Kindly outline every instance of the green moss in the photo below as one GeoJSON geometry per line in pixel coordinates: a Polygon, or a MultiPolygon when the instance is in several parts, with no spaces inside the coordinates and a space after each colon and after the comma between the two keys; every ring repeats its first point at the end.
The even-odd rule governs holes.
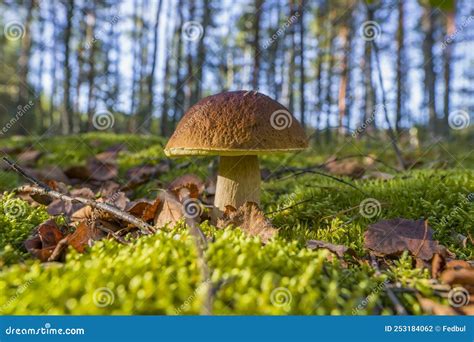
{"type": "Polygon", "coordinates": [[[13,263],[27,256],[26,250],[24,249],[23,244],[26,239],[32,232],[32,229],[49,217],[44,208],[32,208],[24,201],[15,197],[13,193],[4,193],[0,201],[0,266],[13,263]]]}
{"type": "MultiPolygon", "coordinates": [[[[0,307],[4,314],[80,314],[197,314],[203,299],[203,289],[193,242],[183,226],[173,230],[161,232],[155,236],[140,239],[127,246],[108,241],[97,243],[87,254],[81,255],[72,252],[65,264],[42,265],[36,262],[25,265],[15,265],[0,274],[0,307]],[[101,307],[100,295],[111,305],[101,307]],[[17,289],[22,286],[27,288],[19,294],[17,289]]],[[[349,314],[369,295],[379,279],[373,277],[368,267],[355,267],[348,269],[341,266],[338,261],[329,262],[327,251],[314,251],[299,248],[296,244],[277,239],[263,247],[258,239],[248,237],[238,230],[216,230],[204,224],[204,230],[213,233],[215,241],[208,250],[209,265],[213,269],[212,282],[227,281],[217,293],[214,309],[217,314],[349,314]]],[[[379,301],[378,295],[367,306],[360,309],[358,313],[368,313],[379,301]]]]}
{"type": "MultiPolygon", "coordinates": [[[[280,230],[278,238],[263,247],[258,239],[248,237],[238,230],[217,230],[204,222],[202,229],[212,238],[207,255],[212,272],[212,282],[223,284],[216,293],[214,311],[220,314],[391,314],[393,305],[386,296],[384,288],[386,280],[415,288],[426,296],[432,296],[426,271],[415,268],[413,261],[407,254],[389,263],[389,267],[376,277],[372,268],[347,258],[344,264],[337,260],[331,261],[326,251],[311,251],[304,246],[309,238],[350,246],[362,257],[366,255],[363,245],[363,234],[369,224],[385,218],[428,219],[437,239],[462,259],[474,259],[473,245],[464,247],[456,240],[457,233],[466,236],[474,232],[474,203],[466,200],[469,193],[474,191],[474,171],[463,168],[474,165],[474,154],[455,145],[441,143],[424,150],[405,151],[415,159],[422,155],[424,161],[437,160],[436,170],[431,170],[431,162],[425,162],[422,169],[398,173],[393,180],[345,180],[356,188],[316,174],[306,174],[264,182],[262,204],[266,213],[280,230]],[[360,206],[368,197],[381,203],[374,215],[361,215],[360,206]]],[[[0,264],[5,265],[0,273],[0,311],[8,314],[195,314],[199,312],[203,299],[204,286],[197,266],[194,245],[183,226],[121,245],[113,241],[99,242],[81,256],[72,250],[64,264],[42,264],[27,258],[22,244],[35,226],[48,218],[43,208],[34,208],[6,193],[0,201],[0,264]],[[5,211],[8,204],[20,207],[22,214],[16,218],[5,211]],[[105,306],[100,305],[105,302],[113,295],[113,302],[105,306]]],[[[43,139],[35,148],[47,151],[38,164],[63,166],[83,163],[90,156],[118,143],[124,143],[128,149],[119,153],[118,161],[121,177],[131,167],[147,163],[156,163],[164,158],[162,147],[164,138],[92,133],[84,135],[43,139]]],[[[135,190],[135,197],[152,197],[156,191],[178,176],[187,173],[195,173],[204,180],[215,171],[215,158],[184,158],[170,161],[171,170],[135,190]]],[[[262,167],[273,172],[284,166],[305,167],[320,164],[336,151],[336,146],[319,146],[296,155],[266,156],[262,157],[262,167]]],[[[357,142],[349,144],[340,144],[338,155],[360,154],[369,151],[389,164],[395,160],[393,152],[357,142]]],[[[423,313],[413,293],[399,293],[399,297],[410,313],[423,313]]],[[[0,173],[0,187],[11,188],[18,184],[18,178],[10,173],[0,173]]],[[[3,141],[5,146],[25,146],[36,141],[31,138],[11,138],[3,141]]],[[[377,164],[377,170],[393,173],[387,166],[377,164]]]]}

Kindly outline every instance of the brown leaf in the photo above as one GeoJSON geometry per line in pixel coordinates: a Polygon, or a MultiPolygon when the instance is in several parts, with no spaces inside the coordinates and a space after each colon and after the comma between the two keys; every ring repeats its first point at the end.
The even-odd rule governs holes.
{"type": "Polygon", "coordinates": [[[118,176],[118,169],[116,161],[116,152],[104,152],[94,157],[89,158],[85,166],[82,165],[69,167],[64,172],[69,178],[82,180],[85,181],[92,180],[101,181],[105,181],[113,179],[118,176]]]}
{"type": "Polygon", "coordinates": [[[93,209],[89,206],[85,206],[72,213],[71,218],[72,221],[78,221],[89,220],[93,218],[93,209]]]}
{"type": "Polygon", "coordinates": [[[459,269],[448,269],[442,273],[440,278],[442,282],[451,285],[457,285],[470,286],[474,287],[474,269],[472,268],[468,269],[463,268],[459,269]]]}
{"type": "Polygon", "coordinates": [[[458,310],[462,312],[464,315],[473,316],[474,316],[474,305],[464,305],[466,306],[459,307],[458,310]]]}
{"type": "Polygon", "coordinates": [[[432,265],[431,270],[431,274],[433,279],[437,278],[441,272],[445,265],[445,261],[444,257],[440,254],[439,253],[435,253],[433,257],[431,265],[432,265]]]}
{"type": "MultiPolygon", "coordinates": [[[[125,209],[128,213],[138,218],[142,218],[142,216],[146,209],[148,209],[152,204],[152,202],[148,200],[144,199],[141,199],[127,203],[127,205],[125,209]]],[[[155,216],[153,215],[152,219],[155,216]]]]}
{"type": "Polygon", "coordinates": [[[456,315],[458,314],[452,307],[440,304],[430,299],[426,298],[424,298],[420,296],[418,300],[423,311],[428,314],[437,315],[456,315]]]}
{"type": "Polygon", "coordinates": [[[446,269],[460,270],[461,269],[470,269],[474,267],[468,262],[464,260],[452,260],[446,263],[446,269]]]}
{"type": "Polygon", "coordinates": [[[269,241],[278,231],[264,215],[264,214],[255,202],[246,202],[241,207],[236,210],[231,206],[226,206],[226,210],[222,218],[218,219],[217,226],[220,228],[224,228],[227,226],[232,225],[236,227],[240,227],[243,231],[252,236],[259,236],[264,243],[269,241]]]}
{"type": "Polygon", "coordinates": [[[36,178],[46,183],[50,181],[61,182],[67,184],[68,184],[70,180],[69,179],[65,174],[62,169],[56,166],[46,166],[45,168],[33,170],[34,169],[27,169],[26,171],[35,178],[36,178]]]}
{"type": "Polygon", "coordinates": [[[168,186],[168,190],[172,192],[178,199],[182,200],[186,198],[198,198],[203,192],[205,188],[204,182],[197,176],[193,174],[186,174],[177,178],[168,186]]]}
{"type": "Polygon", "coordinates": [[[118,176],[118,168],[115,159],[111,156],[112,152],[104,152],[102,156],[98,155],[99,157],[92,158],[88,160],[87,165],[88,170],[90,174],[90,178],[94,180],[101,181],[105,181],[113,179],[118,176]]]}
{"type": "Polygon", "coordinates": [[[90,199],[96,198],[94,192],[90,189],[86,187],[81,187],[83,188],[73,189],[70,192],[70,194],[74,197],[80,197],[90,199]]]}
{"type": "Polygon", "coordinates": [[[307,247],[312,250],[321,248],[326,249],[335,254],[340,258],[344,257],[345,254],[355,255],[354,251],[348,247],[343,245],[338,245],[318,240],[308,240],[306,244],[307,247]]]}
{"type": "Polygon", "coordinates": [[[162,204],[156,214],[154,221],[154,227],[160,228],[168,224],[170,227],[174,227],[178,221],[184,217],[183,212],[182,205],[172,194],[166,193],[161,196],[162,204]]]}
{"type": "Polygon", "coordinates": [[[102,181],[101,186],[98,192],[99,193],[101,197],[109,197],[113,195],[115,193],[119,191],[120,187],[121,186],[117,183],[109,180],[110,181],[103,182],[102,181]]]}
{"type": "Polygon", "coordinates": [[[356,179],[361,178],[364,174],[367,168],[368,167],[357,159],[347,159],[337,160],[335,156],[326,161],[325,166],[325,170],[335,175],[340,176],[347,176],[356,179]]]}
{"type": "Polygon", "coordinates": [[[60,199],[55,199],[47,206],[47,211],[51,216],[55,216],[62,215],[70,216],[75,212],[84,206],[83,204],[79,203],[73,203],[69,201],[64,201],[60,199]]]}
{"type": "Polygon", "coordinates": [[[72,179],[88,180],[90,178],[90,174],[89,169],[85,166],[80,165],[78,166],[72,166],[64,170],[64,172],[66,176],[72,179]]]}
{"type": "Polygon", "coordinates": [[[157,211],[162,207],[162,203],[163,203],[162,199],[158,197],[155,200],[152,204],[143,211],[142,215],[142,219],[146,222],[148,222],[154,219],[157,215],[157,211]]]}
{"type": "Polygon", "coordinates": [[[410,251],[414,256],[426,261],[431,259],[435,253],[443,253],[443,249],[436,240],[433,239],[433,231],[424,220],[397,219],[383,220],[371,225],[365,233],[364,246],[380,256],[398,256],[406,250],[410,251]]]}
{"type": "Polygon", "coordinates": [[[126,175],[127,183],[121,188],[124,190],[128,190],[136,188],[140,185],[145,183],[152,179],[157,177],[160,174],[169,171],[169,167],[167,163],[161,162],[156,165],[143,165],[131,168],[127,171],[126,175]]]}
{"type": "Polygon", "coordinates": [[[106,203],[114,206],[121,210],[125,210],[129,201],[129,200],[125,193],[123,192],[117,192],[100,200],[106,203]]]}
{"type": "Polygon", "coordinates": [[[79,224],[74,232],[68,236],[67,240],[69,245],[76,249],[78,252],[83,253],[87,247],[92,245],[94,241],[102,239],[106,235],[102,231],[94,227],[89,225],[84,221],[79,223],[79,224]]]}
{"type": "Polygon", "coordinates": [[[35,234],[26,240],[24,244],[27,251],[37,258],[44,262],[48,260],[58,242],[63,238],[63,233],[59,229],[56,223],[53,219],[49,219],[37,227],[35,234]]]}
{"type": "Polygon", "coordinates": [[[30,149],[25,151],[18,155],[17,159],[17,163],[21,165],[22,166],[34,166],[41,156],[44,153],[36,150],[30,149]]]}

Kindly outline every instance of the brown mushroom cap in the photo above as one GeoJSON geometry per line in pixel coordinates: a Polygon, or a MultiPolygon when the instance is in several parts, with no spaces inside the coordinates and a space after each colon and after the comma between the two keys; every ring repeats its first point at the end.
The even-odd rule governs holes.
{"type": "Polygon", "coordinates": [[[267,96],[253,91],[234,91],[222,93],[204,98],[188,110],[180,121],[165,148],[165,154],[169,156],[204,155],[217,155],[232,156],[246,154],[256,155],[277,152],[289,152],[305,149],[308,145],[304,130],[299,123],[284,106],[267,96]]]}

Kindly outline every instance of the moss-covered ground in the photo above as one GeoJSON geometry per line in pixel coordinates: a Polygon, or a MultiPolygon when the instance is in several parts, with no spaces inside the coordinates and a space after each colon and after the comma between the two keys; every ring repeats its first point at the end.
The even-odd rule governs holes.
{"type": "MultiPolygon", "coordinates": [[[[474,248],[470,243],[463,247],[456,239],[456,233],[466,236],[474,232],[474,204],[464,199],[474,188],[474,155],[471,141],[439,142],[410,149],[404,146],[405,155],[412,161],[420,161],[415,169],[402,172],[392,170],[396,160],[388,143],[374,143],[370,145],[349,138],[336,144],[317,146],[296,155],[274,155],[261,158],[267,180],[263,184],[263,209],[276,227],[280,229],[278,236],[266,245],[236,229],[217,229],[205,222],[200,227],[212,239],[206,254],[214,284],[221,284],[215,293],[213,312],[219,314],[393,314],[393,305],[383,288],[384,282],[398,283],[417,289],[421,294],[442,303],[447,301],[431,293],[429,270],[415,267],[413,259],[407,254],[393,260],[386,260],[381,273],[377,273],[366,259],[367,251],[363,249],[364,232],[369,224],[388,218],[427,219],[437,239],[460,259],[474,260],[474,248]],[[371,169],[395,175],[393,179],[368,179],[354,180],[343,176],[344,183],[315,173],[281,172],[284,167],[307,167],[322,163],[331,155],[343,156],[369,153],[384,163],[374,163],[371,169]],[[357,258],[336,259],[326,250],[309,250],[305,245],[310,238],[351,247],[357,253],[357,258]],[[377,199],[382,208],[375,216],[368,218],[358,212],[360,203],[367,198],[377,199]],[[267,176],[279,172],[281,177],[267,176]]],[[[198,314],[205,298],[194,245],[184,223],[172,229],[165,227],[156,235],[137,239],[126,245],[110,240],[98,242],[83,255],[71,250],[64,263],[39,263],[24,250],[23,243],[35,226],[49,217],[43,207],[33,208],[7,191],[0,200],[0,313],[6,314],[198,314]],[[3,206],[10,201],[18,201],[23,209],[21,215],[10,216],[3,206]]],[[[42,138],[13,138],[0,140],[1,147],[30,146],[44,152],[38,163],[38,167],[55,165],[62,168],[82,163],[90,156],[118,143],[123,143],[127,149],[119,153],[120,180],[129,168],[146,163],[156,163],[165,158],[162,151],[164,140],[160,138],[109,134],[88,134],[79,136],[42,138]]],[[[153,198],[160,187],[182,174],[193,172],[204,179],[210,175],[215,165],[212,158],[192,159],[172,160],[171,170],[137,189],[135,196],[153,198]]],[[[422,310],[413,292],[399,293],[400,300],[410,314],[423,314],[422,310]]],[[[23,182],[15,174],[0,170],[0,189],[9,191],[23,182]]]]}

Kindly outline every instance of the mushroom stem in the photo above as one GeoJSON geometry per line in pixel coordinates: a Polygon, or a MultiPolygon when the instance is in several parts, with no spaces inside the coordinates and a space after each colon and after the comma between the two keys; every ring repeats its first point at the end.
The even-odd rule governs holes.
{"type": "Polygon", "coordinates": [[[238,208],[247,201],[251,201],[260,204],[260,173],[258,156],[254,155],[247,155],[245,156],[221,156],[219,165],[217,182],[214,205],[219,211],[218,215],[222,214],[225,210],[225,205],[231,205],[236,208],[238,208]]]}

